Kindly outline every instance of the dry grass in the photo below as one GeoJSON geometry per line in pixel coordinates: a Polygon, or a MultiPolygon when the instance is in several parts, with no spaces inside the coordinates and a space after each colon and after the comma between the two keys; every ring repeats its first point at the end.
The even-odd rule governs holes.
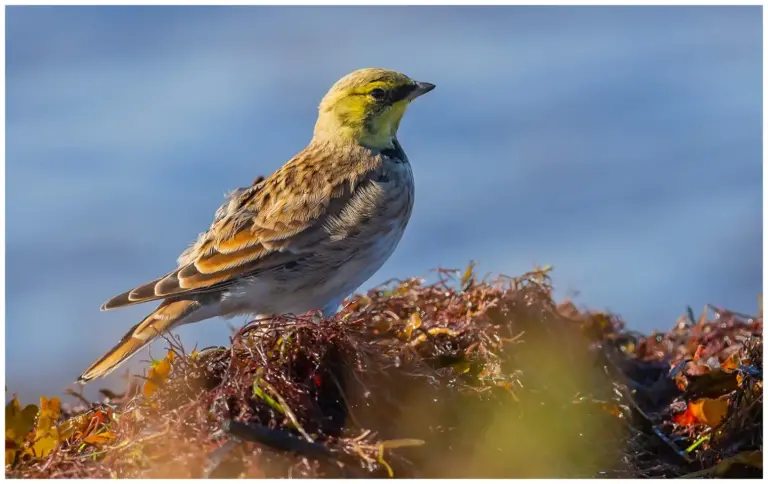
{"type": "Polygon", "coordinates": [[[142,393],[143,379],[133,379],[126,394],[66,410],[60,421],[82,414],[100,415],[96,426],[70,436],[43,459],[19,453],[6,470],[7,477],[381,477],[612,477],[679,476],[687,474],[762,475],[749,451],[762,451],[762,320],[712,309],[694,322],[683,319],[668,333],[645,336],[626,331],[622,322],[614,316],[577,310],[571,303],[555,304],[547,272],[537,271],[518,277],[479,282],[469,269],[460,276],[458,271],[438,271],[439,281],[429,285],[418,279],[396,281],[353,299],[335,319],[317,325],[305,318],[284,318],[247,325],[233,337],[230,348],[215,348],[189,355],[177,341],[168,341],[175,354],[170,375],[149,398],[142,393]],[[687,403],[699,398],[727,397],[729,413],[713,427],[699,423],[675,423],[687,403]],[[105,442],[86,443],[86,437],[110,431],[115,437],[105,442]],[[735,368],[720,369],[725,361],[738,362],[735,368]]]}

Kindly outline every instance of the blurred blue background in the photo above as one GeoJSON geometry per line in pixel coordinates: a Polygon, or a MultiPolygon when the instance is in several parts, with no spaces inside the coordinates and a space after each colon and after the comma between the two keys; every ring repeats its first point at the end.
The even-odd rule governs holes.
{"type": "MultiPolygon", "coordinates": [[[[187,7],[7,7],[6,14],[6,302],[7,389],[30,401],[42,393],[58,394],[154,306],[144,305],[101,314],[98,307],[105,299],[174,268],[176,256],[208,225],[225,192],[272,172],[303,147],[311,135],[319,99],[338,78],[359,67],[387,66],[439,87],[412,105],[400,127],[400,139],[413,163],[418,197],[411,223],[396,253],[364,289],[390,278],[425,275],[434,267],[463,267],[473,258],[483,271],[516,275],[538,264],[553,264],[558,297],[576,294],[578,304],[617,312],[638,330],[668,329],[689,303],[698,313],[706,302],[754,313],[761,284],[762,251],[761,174],[762,92],[761,7],[571,7],[427,8],[187,7]]],[[[216,319],[180,330],[187,347],[227,343],[230,329],[216,319]]],[[[89,385],[87,395],[120,380],[113,378],[89,385]]],[[[165,342],[154,344],[153,355],[162,355],[165,342]]],[[[141,368],[145,353],[131,363],[141,368]]]]}

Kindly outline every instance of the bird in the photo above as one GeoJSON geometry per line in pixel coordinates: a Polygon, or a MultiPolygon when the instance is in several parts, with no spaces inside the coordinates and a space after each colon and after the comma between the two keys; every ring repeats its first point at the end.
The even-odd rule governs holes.
{"type": "Polygon", "coordinates": [[[216,212],[210,226],[178,258],[175,270],[107,300],[100,309],[108,310],[151,301],[161,301],[155,310],[128,331],[119,342],[81,374],[78,384],[106,376],[153,340],[179,326],[219,316],[227,318],[245,315],[261,318],[320,310],[323,318],[333,317],[343,300],[374,275],[395,250],[411,217],[414,201],[414,180],[410,162],[397,138],[400,122],[411,101],[435,89],[435,84],[416,81],[402,73],[384,68],[363,68],[338,79],[321,100],[312,137],[307,146],[268,177],[258,177],[251,185],[233,190],[216,212]]]}

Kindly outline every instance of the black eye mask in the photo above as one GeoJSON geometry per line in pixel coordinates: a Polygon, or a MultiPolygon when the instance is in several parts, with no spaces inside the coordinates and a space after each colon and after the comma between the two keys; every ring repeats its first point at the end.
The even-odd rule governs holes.
{"type": "Polygon", "coordinates": [[[388,104],[393,104],[404,99],[416,89],[416,86],[412,84],[405,84],[390,90],[387,100],[388,104]]]}
{"type": "Polygon", "coordinates": [[[413,84],[404,84],[392,89],[386,90],[379,88],[373,90],[367,94],[371,96],[376,100],[377,104],[387,106],[403,100],[417,88],[417,86],[413,84]]]}

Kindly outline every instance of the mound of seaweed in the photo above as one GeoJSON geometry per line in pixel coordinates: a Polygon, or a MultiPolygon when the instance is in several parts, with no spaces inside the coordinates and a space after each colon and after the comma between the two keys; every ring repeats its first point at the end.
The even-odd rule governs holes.
{"type": "Polygon", "coordinates": [[[232,338],[231,347],[187,352],[177,339],[169,339],[170,353],[154,363],[146,376],[132,378],[124,395],[104,391],[104,401],[61,408],[58,399],[41,399],[41,408],[23,409],[15,398],[6,408],[6,477],[484,477],[665,477],[710,475],[758,477],[762,475],[762,319],[708,307],[698,319],[690,311],[668,333],[645,336],[626,330],[618,316],[580,310],[569,302],[555,304],[547,268],[516,277],[477,281],[471,266],[465,272],[440,270],[434,285],[419,279],[398,280],[351,299],[336,318],[317,324],[311,315],[249,323],[232,338]]]}

